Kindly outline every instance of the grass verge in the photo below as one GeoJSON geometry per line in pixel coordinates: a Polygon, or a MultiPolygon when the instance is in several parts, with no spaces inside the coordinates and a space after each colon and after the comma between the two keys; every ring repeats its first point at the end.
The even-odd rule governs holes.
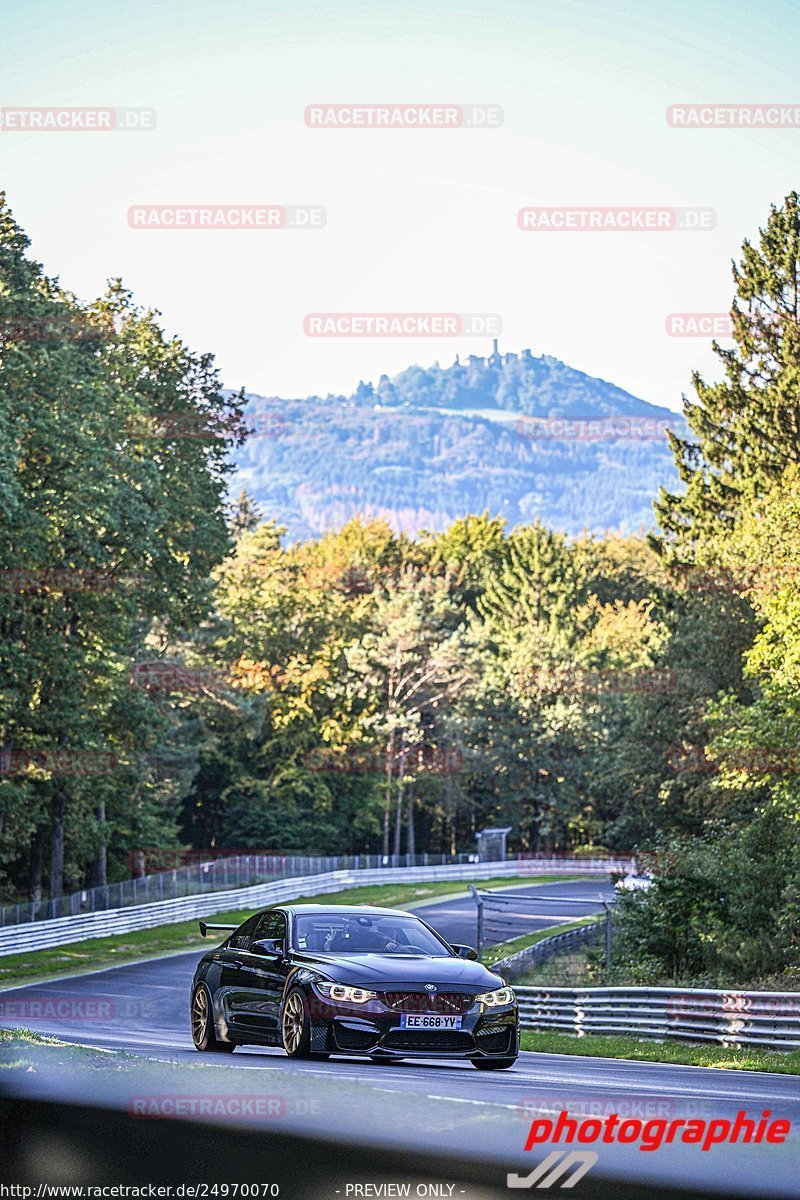
{"type": "MultiPolygon", "coordinates": [[[[197,919],[190,921],[72,943],[49,949],[26,952],[0,957],[0,988],[47,978],[69,975],[161,955],[208,947],[214,940],[200,937],[197,919]]],[[[298,896],[292,903],[312,903],[373,904],[391,907],[417,903],[426,900],[466,891],[468,881],[449,881],[420,883],[356,886],[319,897],[298,896]]],[[[582,876],[528,876],[475,881],[483,888],[515,886],[552,882],[566,882],[582,876]]],[[[247,909],[217,913],[204,919],[213,922],[239,924],[255,910],[247,909]]]]}
{"type": "Polygon", "coordinates": [[[0,1070],[15,1070],[19,1072],[35,1069],[31,1053],[34,1048],[43,1047],[59,1047],[66,1045],[57,1039],[42,1035],[30,1030],[12,1030],[0,1029],[0,1070]]]}
{"type": "Polygon", "coordinates": [[[40,1034],[32,1030],[24,1029],[0,1029],[0,1045],[23,1043],[39,1045],[66,1045],[54,1037],[40,1034]]]}
{"type": "Polygon", "coordinates": [[[577,918],[573,921],[559,925],[546,928],[496,945],[489,948],[484,952],[483,960],[488,967],[508,956],[530,947],[545,939],[581,926],[597,921],[597,916],[589,916],[582,918],[577,918]]]}
{"type": "Polygon", "coordinates": [[[640,1040],[632,1037],[588,1035],[582,1037],[556,1032],[522,1032],[522,1049],[536,1052],[640,1061],[797,1075],[800,1074],[800,1051],[781,1052],[748,1047],[739,1049],[718,1045],[672,1041],[640,1040]]]}
{"type": "MultiPolygon", "coordinates": [[[[653,1040],[641,1041],[633,1038],[587,1035],[581,1038],[561,1033],[534,1033],[522,1031],[522,1049],[526,1051],[705,1067],[800,1075],[800,1052],[793,1051],[784,1053],[753,1048],[734,1049],[722,1046],[679,1042],[661,1043],[653,1040]]],[[[52,1058],[58,1051],[58,1061],[72,1068],[86,1067],[119,1070],[118,1060],[135,1063],[128,1055],[65,1043],[26,1029],[0,1030],[0,1069],[27,1070],[34,1064],[43,1047],[52,1058]]],[[[183,1070],[191,1069],[190,1064],[181,1064],[183,1070]]]]}

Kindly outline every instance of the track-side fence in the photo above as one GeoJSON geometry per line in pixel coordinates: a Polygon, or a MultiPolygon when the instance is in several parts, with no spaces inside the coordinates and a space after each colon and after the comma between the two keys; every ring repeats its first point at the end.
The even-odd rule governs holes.
{"type": "MultiPolygon", "coordinates": [[[[0,956],[185,921],[227,911],[255,909],[301,896],[320,895],[346,888],[372,884],[407,883],[449,880],[456,882],[475,879],[504,878],[518,875],[519,865],[515,859],[505,862],[471,863],[435,866],[361,868],[287,877],[233,890],[215,891],[127,907],[0,928],[0,956]]],[[[580,860],[549,859],[527,864],[532,874],[574,874],[578,872],[606,873],[619,867],[597,861],[588,866],[580,860]]]]}
{"type": "Polygon", "coordinates": [[[514,978],[527,974],[530,970],[557,955],[598,943],[603,936],[605,924],[602,920],[585,924],[549,937],[493,963],[491,969],[503,975],[509,982],[513,982],[514,978]]]}
{"type": "MultiPolygon", "coordinates": [[[[474,864],[485,865],[475,854],[443,855],[431,854],[391,856],[373,855],[307,856],[260,853],[231,855],[209,852],[207,860],[200,859],[190,865],[163,870],[101,886],[83,889],[57,898],[29,901],[0,907],[0,929],[9,926],[153,903],[249,886],[284,878],[297,878],[332,872],[474,864]]],[[[566,855],[522,857],[493,863],[499,876],[569,870],[589,873],[630,870],[631,859],[625,857],[598,859],[577,858],[566,855]]]]}
{"type": "Polygon", "coordinates": [[[711,1042],[735,1047],[748,1046],[786,1050],[800,1049],[800,993],[736,991],[647,987],[569,988],[517,987],[515,991],[519,1001],[523,1028],[534,1031],[557,1031],[582,1036],[589,1034],[624,1035],[662,1040],[673,1039],[711,1042]]]}
{"type": "MultiPolygon", "coordinates": [[[[476,943],[479,957],[482,957],[484,946],[497,944],[506,940],[513,940],[513,936],[524,936],[519,929],[520,920],[529,921],[535,930],[534,923],[549,925],[573,922],[578,918],[605,911],[606,955],[610,960],[611,938],[611,904],[614,897],[598,892],[594,898],[585,897],[550,896],[539,893],[535,897],[507,890],[497,891],[485,890],[468,886],[476,905],[476,943]]],[[[609,867],[609,871],[621,869],[609,867]]]]}
{"type": "Polygon", "coordinates": [[[37,921],[124,908],[254,885],[282,878],[303,877],[340,870],[376,869],[382,867],[438,866],[468,862],[471,856],[427,855],[411,856],[352,855],[348,856],[305,856],[256,853],[230,855],[208,852],[205,860],[200,854],[191,864],[145,874],[105,885],[83,889],[60,897],[26,902],[0,907],[0,928],[37,921]]]}

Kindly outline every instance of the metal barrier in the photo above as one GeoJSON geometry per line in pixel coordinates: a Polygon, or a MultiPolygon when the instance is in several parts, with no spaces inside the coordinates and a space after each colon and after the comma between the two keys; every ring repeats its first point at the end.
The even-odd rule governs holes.
{"type": "Polygon", "coordinates": [[[594,944],[599,940],[605,929],[605,920],[577,926],[573,929],[545,938],[534,944],[491,964],[491,969],[498,972],[511,981],[517,976],[561,953],[567,953],[575,949],[594,944]]]}
{"type": "MultiPolygon", "coordinates": [[[[476,861],[474,855],[444,855],[430,854],[394,856],[369,855],[305,856],[258,853],[230,856],[209,851],[207,859],[188,866],[169,869],[36,902],[30,901],[0,907],[0,928],[44,920],[130,907],[259,884],[275,879],[303,877],[340,870],[354,870],[421,867],[466,864],[476,861]]],[[[592,860],[559,855],[495,862],[497,876],[568,870],[591,874],[630,870],[629,859],[592,860]]]]}
{"type": "Polygon", "coordinates": [[[469,855],[380,856],[376,855],[311,856],[285,855],[256,852],[232,855],[198,852],[197,860],[190,865],[165,869],[104,885],[85,889],[59,897],[0,907],[0,927],[122,908],[258,884],[274,879],[308,876],[338,870],[353,870],[388,867],[436,866],[470,861],[469,855]]]}
{"type": "Polygon", "coordinates": [[[533,1030],[556,1030],[581,1036],[588,1034],[625,1035],[643,1038],[708,1041],[731,1046],[757,1046],[788,1050],[800,1048],[800,993],[657,988],[551,988],[519,987],[514,989],[519,1000],[523,1028],[533,1030]]]}
{"type": "MultiPolygon", "coordinates": [[[[486,943],[487,923],[491,918],[491,945],[509,939],[508,933],[518,928],[519,918],[525,916],[532,920],[542,920],[542,915],[534,911],[542,906],[553,905],[564,907],[568,905],[595,911],[600,907],[605,910],[606,942],[606,958],[610,963],[611,949],[611,899],[600,894],[594,899],[581,897],[529,895],[506,890],[500,891],[480,890],[473,886],[468,886],[476,905],[476,942],[479,959],[486,943]],[[527,907],[530,911],[521,913],[516,910],[527,907]]],[[[614,866],[606,864],[606,872],[622,870],[619,859],[614,866]]],[[[565,913],[560,918],[565,922],[574,921],[576,915],[565,913]]],[[[558,920],[550,911],[546,919],[552,924],[558,920]]]]}
{"type": "MultiPolygon", "coordinates": [[[[446,880],[457,881],[515,876],[518,870],[516,859],[508,862],[470,863],[455,865],[343,870],[281,879],[235,890],[219,891],[125,908],[58,918],[0,929],[0,956],[19,952],[48,948],[73,942],[180,922],[221,912],[258,908],[300,896],[320,895],[345,888],[373,884],[446,880]]],[[[576,873],[575,860],[543,860],[541,871],[548,873],[576,873]]]]}

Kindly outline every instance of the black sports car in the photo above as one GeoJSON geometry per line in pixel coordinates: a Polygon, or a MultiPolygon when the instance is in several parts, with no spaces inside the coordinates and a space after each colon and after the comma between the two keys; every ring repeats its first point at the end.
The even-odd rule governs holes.
{"type": "MultiPolygon", "coordinates": [[[[512,1066],[519,1054],[519,1017],[513,990],[478,961],[471,947],[451,946],[414,914],[384,908],[310,905],[284,905],[255,914],[200,960],[192,983],[191,1024],[195,1047],[201,1051],[232,1051],[236,1045],[256,1044],[282,1046],[290,1057],[326,1059],[332,1054],[368,1056],[383,1061],[412,1057],[467,1058],[479,1069],[502,1069],[512,1066]]],[[[201,924],[201,930],[234,928],[201,924]]]]}

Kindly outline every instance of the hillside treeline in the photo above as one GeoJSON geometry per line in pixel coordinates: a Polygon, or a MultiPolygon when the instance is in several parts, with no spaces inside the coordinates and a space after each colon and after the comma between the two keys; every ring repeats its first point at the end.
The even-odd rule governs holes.
{"type": "Polygon", "coordinates": [[[789,976],[798,963],[800,927],[799,789],[800,543],[800,218],[794,193],[772,211],[756,245],[746,242],[734,274],[734,347],[718,348],[721,382],[698,379],[684,409],[690,433],[669,438],[683,487],[657,497],[658,537],[565,537],[534,521],[511,526],[487,511],[410,540],[378,520],[353,519],[316,540],[289,543],[279,522],[263,520],[248,495],[226,502],[231,449],[248,436],[239,398],[222,395],[211,357],[193,354],[116,282],[90,306],[81,304],[27,256],[27,240],[4,204],[0,209],[0,635],[0,886],[7,898],[43,896],[130,875],[131,853],[173,847],[258,848],[300,853],[464,851],[483,826],[510,825],[513,851],[538,852],[599,848],[636,851],[655,873],[656,889],[628,900],[618,943],[629,973],[647,978],[789,976]]]}

